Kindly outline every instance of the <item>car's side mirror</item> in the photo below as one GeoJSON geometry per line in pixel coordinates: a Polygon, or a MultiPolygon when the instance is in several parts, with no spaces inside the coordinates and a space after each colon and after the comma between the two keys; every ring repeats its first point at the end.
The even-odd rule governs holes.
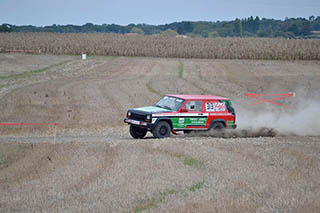
{"type": "Polygon", "coordinates": [[[182,113],[185,113],[189,111],[185,108],[183,108],[179,111],[182,113]]]}

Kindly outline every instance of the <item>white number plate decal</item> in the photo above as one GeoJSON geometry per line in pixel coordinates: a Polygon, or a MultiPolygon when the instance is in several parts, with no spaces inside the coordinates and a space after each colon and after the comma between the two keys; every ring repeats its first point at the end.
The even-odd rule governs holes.
{"type": "Polygon", "coordinates": [[[206,111],[209,112],[224,112],[226,109],[225,103],[216,102],[214,103],[206,103],[206,111]]]}

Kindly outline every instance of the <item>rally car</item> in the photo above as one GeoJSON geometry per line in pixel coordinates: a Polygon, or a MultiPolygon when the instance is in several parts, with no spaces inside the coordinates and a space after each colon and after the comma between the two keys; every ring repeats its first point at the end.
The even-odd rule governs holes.
{"type": "Polygon", "coordinates": [[[175,134],[178,131],[182,131],[185,133],[189,133],[190,131],[205,130],[213,129],[218,131],[225,128],[229,128],[233,129],[237,127],[235,123],[236,118],[235,111],[230,100],[227,98],[208,95],[166,95],[153,106],[129,109],[124,122],[130,125],[129,131],[132,137],[136,139],[138,138],[142,139],[150,130],[155,138],[160,138],[169,137],[171,132],[175,134]]]}

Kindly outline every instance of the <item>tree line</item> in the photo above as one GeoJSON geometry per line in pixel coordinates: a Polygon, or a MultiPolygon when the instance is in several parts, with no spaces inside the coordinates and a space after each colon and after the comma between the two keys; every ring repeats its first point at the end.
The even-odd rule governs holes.
{"type": "Polygon", "coordinates": [[[199,21],[195,22],[189,21],[176,22],[168,24],[160,25],[136,24],[130,24],[126,26],[123,26],[115,24],[106,24],[98,25],[91,23],[87,23],[83,25],[58,25],[54,24],[49,26],[35,26],[29,25],[19,26],[8,24],[2,24],[0,27],[0,32],[44,32],[67,33],[115,33],[126,34],[130,33],[147,35],[160,34],[171,36],[182,35],[193,37],[273,37],[296,38],[320,38],[319,32],[320,30],[320,17],[310,16],[308,19],[304,18],[287,18],[284,20],[279,20],[254,17],[252,16],[244,19],[237,19],[230,21],[218,21],[214,22],[204,21],[199,21]]]}

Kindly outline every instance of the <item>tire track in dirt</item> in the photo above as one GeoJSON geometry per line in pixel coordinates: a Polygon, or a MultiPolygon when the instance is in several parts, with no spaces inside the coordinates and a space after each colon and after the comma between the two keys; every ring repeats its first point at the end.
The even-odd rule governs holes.
{"type": "Polygon", "coordinates": [[[244,68],[242,68],[238,72],[239,66],[230,68],[228,63],[222,63],[218,60],[211,61],[195,60],[192,62],[186,62],[186,74],[186,80],[202,91],[202,93],[209,94],[214,94],[220,96],[226,96],[226,94],[233,99],[244,96],[242,95],[248,91],[239,86],[239,81],[238,77],[240,76],[246,80],[248,77],[252,78],[252,74],[244,68]],[[244,78],[242,75],[242,69],[244,73],[245,71],[244,78]]]}
{"type": "Polygon", "coordinates": [[[111,120],[113,126],[117,126],[122,125],[122,120],[128,107],[132,107],[132,103],[137,101],[132,97],[136,95],[131,93],[137,91],[137,87],[140,85],[135,85],[136,80],[144,80],[144,78],[154,65],[154,63],[147,63],[143,60],[139,59],[134,59],[125,64],[119,71],[115,72],[113,76],[108,78],[106,81],[103,80],[103,82],[108,82],[100,85],[99,88],[104,98],[106,98],[110,104],[112,112],[114,119],[111,120]],[[126,78],[122,77],[124,76],[129,76],[126,78]]]}
{"type": "Polygon", "coordinates": [[[160,97],[161,97],[165,95],[160,92],[154,89],[152,85],[152,81],[151,80],[147,82],[146,87],[148,90],[150,92],[160,97]]]}
{"type": "MultiPolygon", "coordinates": [[[[54,102],[55,107],[52,108],[49,113],[52,114],[53,119],[55,116],[54,122],[59,121],[62,126],[65,122],[73,125],[70,126],[76,126],[74,124],[82,123],[80,121],[81,116],[79,116],[82,108],[78,93],[73,89],[83,87],[83,81],[85,76],[91,75],[95,75],[96,69],[102,69],[110,60],[104,61],[89,60],[84,62],[80,60],[80,63],[76,61],[67,64],[63,69],[58,71],[58,73],[54,70],[50,70],[50,75],[56,75],[60,73],[63,75],[58,76],[48,79],[48,77],[44,78],[50,82],[46,83],[46,87],[52,90],[53,93],[49,93],[51,98],[55,98],[51,104],[54,102]],[[54,91],[57,88],[64,88],[62,92],[62,97],[58,91],[58,93],[54,91]],[[60,78],[67,78],[61,82],[60,78]],[[64,106],[68,106],[68,109],[64,109],[64,106]],[[61,115],[61,111],[64,112],[61,115]],[[71,64],[73,63],[76,67],[71,64]]],[[[41,87],[46,80],[42,80],[42,82],[29,82],[29,85],[23,85],[23,87],[32,90],[33,87],[41,87]]],[[[17,90],[16,93],[25,93],[26,90],[22,91],[17,90]]],[[[3,107],[6,107],[7,100],[4,100],[3,107]]],[[[121,73],[114,72],[118,77],[121,73]]],[[[116,68],[110,71],[116,71],[116,68]]],[[[49,106],[42,106],[47,108],[49,106]]],[[[116,107],[119,108],[120,104],[116,107]]],[[[125,60],[124,62],[129,63],[125,60]]],[[[125,75],[127,73],[122,73],[125,75]]]]}
{"type": "MultiPolygon", "coordinates": [[[[9,88],[7,88],[0,93],[0,100],[3,99],[2,103],[6,103],[6,97],[12,92],[17,91],[23,88],[29,87],[33,85],[64,78],[73,77],[81,75],[85,72],[84,70],[89,71],[97,66],[103,66],[105,63],[100,63],[92,60],[84,61],[74,60],[72,61],[67,61],[67,62],[50,67],[46,72],[20,79],[14,80],[9,82],[10,85],[14,85],[9,88]]],[[[0,110],[4,109],[3,108],[3,104],[0,104],[0,110]]]]}
{"type": "MultiPolygon", "coordinates": [[[[159,97],[163,96],[165,94],[171,94],[190,93],[190,92],[190,91],[196,91],[193,89],[189,90],[190,86],[190,85],[197,89],[199,92],[199,88],[196,85],[191,82],[193,81],[189,81],[184,78],[180,78],[179,76],[180,60],[174,60],[169,63],[166,64],[160,63],[156,66],[154,68],[151,72],[155,74],[154,80],[149,80],[146,84],[147,89],[151,92],[159,97]],[[164,84],[163,85],[160,89],[158,88],[160,83],[164,84]],[[167,73],[162,73],[165,71],[167,73]]],[[[191,92],[192,93],[196,93],[195,92],[191,92]]]]}
{"type": "Polygon", "coordinates": [[[117,125],[115,126],[119,126],[120,123],[120,118],[124,117],[123,110],[124,112],[124,110],[121,104],[116,99],[112,94],[112,93],[106,90],[105,89],[104,87],[100,86],[100,89],[102,93],[104,98],[106,98],[108,103],[110,104],[111,108],[111,112],[109,113],[112,113],[112,117],[114,117],[114,119],[110,120],[112,126],[117,125]],[[118,117],[119,119],[117,119],[118,117]]]}
{"type": "MultiPolygon", "coordinates": [[[[220,65],[224,71],[227,82],[229,82],[233,85],[237,85],[238,88],[237,91],[242,91],[243,94],[247,92],[251,92],[258,93],[263,91],[263,86],[261,86],[261,82],[258,78],[258,77],[255,73],[250,71],[250,68],[245,66],[240,62],[239,61],[236,65],[232,64],[227,64],[219,63],[219,67],[220,65]]],[[[263,83],[269,85],[269,82],[265,82],[263,83]]]]}
{"type": "Polygon", "coordinates": [[[112,148],[107,144],[102,143],[90,145],[86,145],[77,143],[67,143],[65,144],[39,144],[34,146],[30,152],[21,159],[5,168],[0,170],[0,191],[2,192],[0,198],[1,207],[5,206],[9,207],[8,202],[20,209],[22,205],[26,205],[27,209],[35,209],[38,205],[42,208],[55,208],[43,200],[43,195],[48,196],[44,199],[58,199],[54,202],[61,204],[59,197],[64,196],[63,203],[67,201],[71,204],[70,198],[75,199],[74,195],[83,190],[87,190],[90,185],[93,184],[112,168],[118,157],[118,153],[117,148],[112,148]],[[24,199],[15,199],[18,198],[29,197],[30,201],[26,204],[24,199]],[[18,196],[14,193],[21,190],[18,196]],[[29,195],[28,192],[36,192],[29,195]],[[37,203],[34,199],[38,199],[37,203]],[[52,193],[59,193],[54,195],[52,193]]]}
{"type": "Polygon", "coordinates": [[[64,188],[65,191],[74,191],[74,190],[78,191],[82,190],[87,187],[98,179],[105,173],[106,173],[112,168],[116,161],[119,156],[119,152],[116,148],[112,148],[108,145],[107,147],[101,150],[92,149],[88,151],[89,150],[86,150],[87,154],[92,155],[93,155],[97,158],[97,153],[103,159],[97,159],[93,167],[90,168],[89,174],[85,174],[81,176],[79,176],[77,180],[72,181],[72,183],[64,188]]]}
{"type": "MultiPolygon", "coordinates": [[[[44,174],[43,170],[48,164],[48,159],[52,159],[57,149],[57,147],[52,144],[39,145],[33,144],[31,148],[25,156],[24,158],[20,159],[13,164],[8,167],[4,169],[0,170],[0,177],[2,177],[5,185],[23,181],[26,179],[29,181],[37,179],[41,179],[44,174]]],[[[50,171],[50,169],[46,168],[46,172],[50,171]]]]}
{"type": "MultiPolygon", "coordinates": [[[[150,80],[147,80],[147,83],[145,85],[148,91],[156,95],[160,98],[161,97],[165,95],[161,92],[155,89],[152,85],[152,81],[154,81],[154,79],[160,79],[156,77],[157,78],[152,79],[152,76],[150,80]]],[[[155,76],[159,75],[158,73],[162,71],[160,70],[164,70],[163,67],[164,66],[160,63],[159,63],[155,65],[154,65],[151,70],[150,74],[157,75],[155,76]]]]}
{"type": "Polygon", "coordinates": [[[205,78],[204,79],[201,73],[201,67],[199,63],[200,62],[195,62],[191,63],[185,62],[184,71],[184,75],[182,79],[182,80],[186,81],[186,82],[199,90],[201,94],[211,94],[213,93],[202,85],[207,82],[209,83],[213,83],[207,80],[207,77],[205,78]]]}
{"type": "Polygon", "coordinates": [[[132,65],[130,65],[130,69],[128,74],[129,78],[125,79],[117,80],[118,84],[114,86],[118,88],[120,93],[122,93],[118,95],[121,97],[124,96],[128,97],[119,99],[120,101],[124,102],[125,99],[129,99],[129,103],[125,104],[124,103],[122,104],[128,107],[132,107],[132,105],[130,106],[127,104],[133,104],[133,106],[141,105],[142,104],[137,101],[137,93],[134,91],[137,91],[142,94],[148,98],[149,95],[145,92],[144,85],[140,82],[145,82],[149,75],[151,74],[153,67],[157,65],[157,62],[151,61],[147,61],[143,59],[139,59],[138,62],[138,66],[136,61],[132,65]]]}

